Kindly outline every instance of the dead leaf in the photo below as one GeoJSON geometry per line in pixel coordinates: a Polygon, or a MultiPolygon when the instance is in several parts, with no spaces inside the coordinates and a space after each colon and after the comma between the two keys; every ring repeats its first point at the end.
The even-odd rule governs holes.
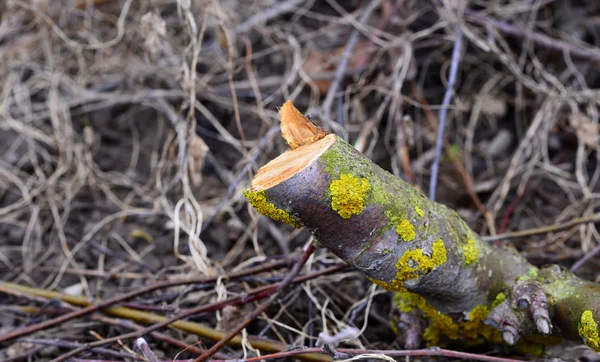
{"type": "Polygon", "coordinates": [[[586,146],[593,149],[597,148],[599,140],[598,125],[593,122],[589,117],[582,113],[574,113],[569,116],[569,122],[571,126],[575,129],[577,137],[583,141],[586,146]]]}
{"type": "Polygon", "coordinates": [[[201,184],[202,178],[202,171],[207,153],[208,155],[209,148],[200,136],[194,133],[191,138],[189,145],[188,152],[188,157],[189,167],[192,183],[195,187],[201,184]]]}
{"type": "Polygon", "coordinates": [[[163,42],[167,34],[166,27],[166,23],[164,19],[162,19],[160,15],[153,12],[148,12],[141,17],[140,24],[140,32],[144,37],[144,44],[150,55],[154,56],[161,50],[163,42]]]}
{"type": "Polygon", "coordinates": [[[242,318],[242,313],[240,308],[236,306],[225,306],[222,311],[222,315],[221,319],[218,323],[216,329],[220,331],[229,331],[239,324],[242,318]]]}
{"type": "MultiPolygon", "coordinates": [[[[321,93],[326,93],[330,86],[333,78],[333,74],[326,79],[318,79],[326,73],[334,73],[338,66],[346,45],[331,50],[319,50],[311,49],[308,53],[304,62],[301,68],[314,82],[321,93]]],[[[370,45],[369,41],[364,40],[358,42],[355,47],[355,51],[351,55],[345,72],[351,72],[360,71],[360,67],[367,63],[366,60],[371,56],[374,48],[370,45]]]]}
{"type": "Polygon", "coordinates": [[[482,102],[483,106],[480,111],[484,114],[498,117],[502,117],[506,115],[507,111],[507,104],[506,100],[501,97],[494,96],[490,95],[485,95],[482,102]]]}

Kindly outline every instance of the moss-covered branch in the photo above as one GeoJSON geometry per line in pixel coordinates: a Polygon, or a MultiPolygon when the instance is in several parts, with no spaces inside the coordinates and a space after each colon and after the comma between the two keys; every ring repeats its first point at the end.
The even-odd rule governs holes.
{"type": "MultiPolygon", "coordinates": [[[[600,286],[584,281],[557,267],[539,270],[530,264],[513,248],[494,248],[480,239],[453,210],[429,200],[410,185],[377,166],[336,135],[315,136],[315,141],[289,150],[262,168],[245,194],[254,207],[261,213],[297,227],[304,226],[310,230],[322,245],[365,274],[370,280],[386,289],[399,292],[395,299],[401,313],[417,315],[426,322],[422,324],[422,337],[433,345],[442,340],[471,339],[473,343],[502,340],[514,345],[522,337],[540,334],[582,339],[589,347],[599,350],[598,323],[600,319],[600,286]],[[488,325],[495,327],[501,334],[494,332],[488,325]]],[[[281,109],[283,128],[290,130],[285,121],[295,109],[289,102],[281,109]]],[[[300,144],[289,139],[289,130],[286,139],[289,144],[300,144]]]]}

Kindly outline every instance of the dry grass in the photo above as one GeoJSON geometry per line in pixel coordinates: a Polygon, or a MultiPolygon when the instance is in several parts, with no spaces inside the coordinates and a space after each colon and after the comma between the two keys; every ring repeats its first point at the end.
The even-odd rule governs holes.
{"type": "MultiPolygon", "coordinates": [[[[289,98],[324,128],[342,135],[384,168],[426,190],[429,186],[441,105],[447,86],[453,46],[460,35],[462,40],[457,77],[445,121],[445,146],[438,174],[437,199],[456,209],[483,236],[555,224],[598,212],[600,184],[598,123],[600,99],[600,7],[591,1],[518,0],[473,2],[436,1],[174,0],[8,0],[0,4],[0,274],[1,280],[93,298],[106,298],[156,282],[183,276],[219,276],[277,259],[294,259],[296,250],[311,240],[307,231],[295,231],[261,217],[248,207],[241,193],[257,169],[286,148],[278,130],[278,107],[289,98]]],[[[396,348],[387,320],[389,296],[373,288],[358,274],[348,271],[318,278],[295,288],[253,323],[248,334],[268,337],[288,345],[313,346],[320,331],[334,334],[353,326],[363,333],[346,344],[360,348],[396,348]]],[[[570,267],[578,261],[577,274],[600,282],[599,232],[592,222],[513,241],[536,265],[553,262],[570,267]]],[[[245,294],[249,289],[281,279],[286,270],[263,273],[237,280],[168,288],[129,302],[129,306],[164,314],[245,294]]],[[[82,318],[36,334],[36,340],[1,346],[0,359],[23,358],[50,360],[76,347],[65,342],[84,343],[130,331],[97,318],[82,318]]],[[[58,312],[59,306],[0,294],[0,335],[58,312]],[[34,313],[23,305],[42,307],[34,313]]],[[[214,327],[227,325],[254,308],[251,302],[231,312],[210,312],[190,319],[214,327]]],[[[149,345],[160,358],[172,359],[183,349],[164,340],[152,338],[149,345]]],[[[339,261],[322,250],[310,260],[305,270],[319,271],[339,261]]],[[[131,341],[124,341],[117,358],[137,360],[131,341]]],[[[223,350],[227,358],[255,355],[247,347],[223,350]]],[[[189,344],[199,341],[187,333],[163,331],[189,344]]],[[[114,358],[95,350],[81,358],[114,358]]],[[[195,353],[185,352],[179,358],[193,358],[195,353]]]]}

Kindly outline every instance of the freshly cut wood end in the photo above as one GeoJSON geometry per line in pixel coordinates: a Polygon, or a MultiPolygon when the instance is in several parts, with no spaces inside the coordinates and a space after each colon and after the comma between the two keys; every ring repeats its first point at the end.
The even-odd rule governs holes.
{"type": "Polygon", "coordinates": [[[312,123],[312,121],[295,108],[291,101],[286,101],[280,109],[280,118],[282,135],[292,150],[302,146],[316,142],[326,136],[328,132],[312,123]]]}
{"type": "Polygon", "coordinates": [[[251,184],[251,190],[256,191],[268,189],[293,176],[318,159],[322,153],[331,147],[337,138],[336,134],[330,134],[326,131],[312,123],[308,118],[295,108],[291,101],[287,101],[283,105],[280,110],[281,129],[282,135],[291,149],[271,161],[260,169],[254,178],[251,184]]]}
{"type": "Polygon", "coordinates": [[[261,168],[255,176],[251,184],[250,190],[255,191],[266,190],[288,179],[301,171],[315,161],[336,142],[337,135],[333,134],[329,134],[317,141],[295,149],[289,150],[277,157],[261,168]]]}

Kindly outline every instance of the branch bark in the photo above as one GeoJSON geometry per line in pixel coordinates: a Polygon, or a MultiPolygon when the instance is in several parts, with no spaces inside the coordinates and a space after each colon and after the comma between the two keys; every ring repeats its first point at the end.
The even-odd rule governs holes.
{"type": "Polygon", "coordinates": [[[472,343],[503,340],[512,345],[524,337],[543,335],[582,340],[596,351],[600,351],[598,324],[600,317],[600,286],[581,279],[556,265],[539,269],[530,264],[512,247],[495,248],[486,243],[451,209],[429,200],[410,185],[377,166],[335,134],[320,134],[311,139],[305,132],[293,132],[288,130],[312,123],[287,102],[281,109],[282,129],[286,129],[286,142],[295,146],[260,169],[245,195],[259,212],[276,220],[286,222],[296,227],[306,226],[322,245],[366,275],[368,279],[386,289],[398,292],[395,299],[399,312],[417,315],[426,321],[422,336],[429,344],[437,344],[447,340],[471,339],[472,343]],[[293,139],[295,133],[302,134],[302,140],[293,139]]]}

